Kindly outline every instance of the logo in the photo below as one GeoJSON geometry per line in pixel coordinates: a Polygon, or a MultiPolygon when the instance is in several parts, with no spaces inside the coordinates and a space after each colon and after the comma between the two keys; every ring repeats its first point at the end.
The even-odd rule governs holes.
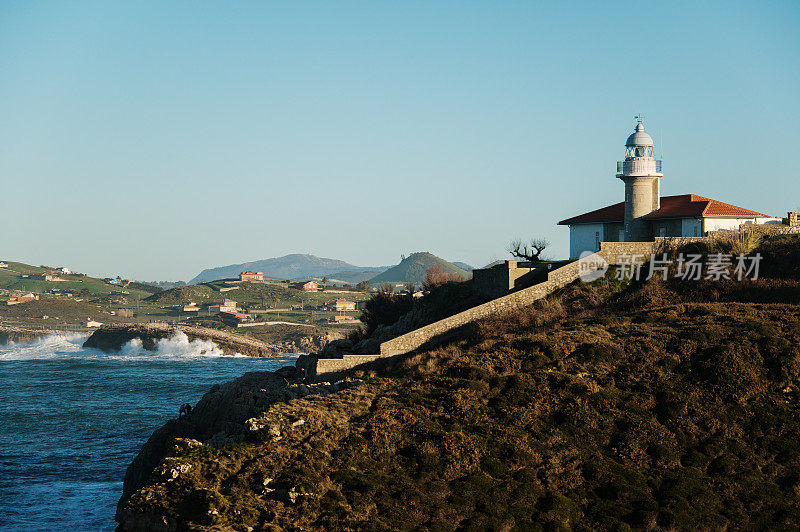
{"type": "Polygon", "coordinates": [[[580,279],[584,282],[589,283],[604,277],[609,267],[608,262],[601,256],[595,252],[585,251],[581,253],[578,262],[578,272],[580,279]]]}

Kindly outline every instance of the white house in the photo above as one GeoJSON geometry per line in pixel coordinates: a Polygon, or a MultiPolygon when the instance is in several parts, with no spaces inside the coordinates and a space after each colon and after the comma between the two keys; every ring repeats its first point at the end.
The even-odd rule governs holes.
{"type": "Polygon", "coordinates": [[[234,313],[238,312],[237,301],[224,298],[221,300],[215,301],[209,304],[208,308],[210,313],[218,313],[223,312],[234,313]]]}
{"type": "Polygon", "coordinates": [[[781,223],[779,219],[757,212],[694,194],[660,196],[661,160],[654,159],[652,138],[645,132],[640,118],[634,132],[626,141],[626,159],[617,163],[617,177],[625,183],[625,201],[560,221],[558,225],[567,225],[570,229],[570,259],[577,259],[583,251],[599,251],[601,242],[642,241],[651,241],[656,237],[682,237],[703,236],[710,231],[722,229],[734,229],[747,224],[781,223]]]}

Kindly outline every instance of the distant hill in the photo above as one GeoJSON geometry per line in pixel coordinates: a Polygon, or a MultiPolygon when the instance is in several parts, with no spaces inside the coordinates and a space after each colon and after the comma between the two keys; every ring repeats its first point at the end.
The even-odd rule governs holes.
{"type": "Polygon", "coordinates": [[[476,268],[470,265],[463,262],[454,261],[452,264],[466,271],[470,271],[476,268]]]}
{"type": "Polygon", "coordinates": [[[381,273],[387,270],[389,267],[372,267],[356,270],[350,270],[333,273],[325,276],[334,281],[340,281],[349,284],[354,285],[360,282],[369,280],[377,274],[381,273]]]}
{"type": "Polygon", "coordinates": [[[160,304],[184,304],[188,302],[203,302],[215,296],[220,297],[218,292],[209,286],[201,284],[196,285],[180,286],[159,292],[147,298],[147,301],[160,304]]]}
{"type": "Polygon", "coordinates": [[[162,290],[167,290],[173,288],[182,286],[186,286],[187,283],[184,281],[138,281],[138,283],[151,286],[156,287],[162,290]]]}
{"type": "Polygon", "coordinates": [[[498,260],[500,259],[493,261],[483,267],[483,269],[487,269],[502,264],[506,263],[505,262],[504,260],[498,260]]]}
{"type": "Polygon", "coordinates": [[[245,270],[260,271],[267,277],[278,279],[296,279],[306,277],[334,277],[340,272],[356,271],[365,273],[372,276],[382,268],[359,267],[340,260],[326,258],[322,258],[307,254],[292,254],[286,256],[218,267],[204,270],[188,283],[195,284],[222,279],[238,277],[239,273],[245,270]]]}
{"type": "Polygon", "coordinates": [[[455,274],[467,279],[470,275],[468,271],[447,261],[427,252],[418,252],[413,254],[402,260],[399,264],[368,280],[373,287],[385,283],[413,283],[417,285],[421,285],[425,279],[427,271],[434,266],[439,265],[447,273],[455,274]]]}
{"type": "Polygon", "coordinates": [[[362,270],[350,270],[328,274],[321,276],[308,276],[291,279],[291,281],[298,282],[316,281],[320,283],[323,279],[327,278],[329,285],[355,285],[360,282],[369,280],[378,274],[386,270],[390,267],[366,267],[362,270]]]}

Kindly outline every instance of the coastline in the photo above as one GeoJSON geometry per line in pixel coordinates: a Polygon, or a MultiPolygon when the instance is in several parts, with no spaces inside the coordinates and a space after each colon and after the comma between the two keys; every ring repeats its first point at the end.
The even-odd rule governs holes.
{"type": "MultiPolygon", "coordinates": [[[[49,335],[64,332],[57,329],[49,328],[39,328],[15,326],[4,325],[0,325],[0,346],[4,346],[11,343],[24,342],[34,342],[49,335]]],[[[90,334],[87,330],[85,334],[90,334]]]]}
{"type": "Polygon", "coordinates": [[[176,332],[183,332],[191,341],[196,340],[211,341],[227,355],[239,354],[256,357],[270,357],[288,353],[303,353],[322,346],[324,341],[316,337],[308,337],[299,342],[268,343],[251,337],[204,327],[162,323],[151,323],[147,324],[137,324],[105,325],[94,331],[84,344],[84,347],[92,347],[107,351],[117,350],[130,341],[138,338],[146,350],[153,350],[159,340],[172,337],[176,332]]]}
{"type": "MultiPolygon", "coordinates": [[[[300,382],[300,374],[294,366],[287,366],[271,372],[249,372],[234,380],[210,388],[189,414],[170,420],[154,432],[143,446],[125,473],[122,495],[117,506],[116,519],[121,531],[141,531],[157,529],[172,530],[180,528],[181,517],[161,514],[151,491],[161,492],[161,487],[168,483],[181,483],[191,468],[181,457],[219,452],[232,444],[260,440],[265,434],[276,442],[281,441],[284,436],[305,426],[311,415],[308,411],[302,416],[282,411],[294,400],[320,398],[362,385],[360,381],[344,381],[337,383],[307,384],[300,382]],[[274,417],[267,414],[274,411],[274,417]]],[[[200,500],[198,510],[202,512],[213,512],[213,507],[200,500]]],[[[280,496],[291,497],[288,490],[280,496]]]]}
{"type": "Polygon", "coordinates": [[[271,357],[223,356],[218,349],[208,349],[208,343],[167,341],[157,352],[148,352],[137,342],[121,350],[107,354],[92,348],[81,348],[88,335],[80,333],[58,332],[33,342],[12,343],[0,349],[0,388],[3,398],[0,416],[4,421],[0,435],[0,453],[4,458],[0,466],[3,496],[14,505],[0,505],[0,529],[40,530],[51,529],[57,522],[59,528],[82,530],[113,530],[116,505],[121,495],[124,474],[147,438],[158,428],[178,415],[180,404],[195,404],[215,385],[233,380],[251,371],[272,371],[294,363],[296,356],[271,357]]]}

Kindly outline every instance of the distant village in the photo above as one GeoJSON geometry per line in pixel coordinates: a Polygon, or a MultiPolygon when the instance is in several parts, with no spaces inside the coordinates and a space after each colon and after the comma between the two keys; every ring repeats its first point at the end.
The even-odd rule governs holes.
{"type": "MultiPolygon", "coordinates": [[[[331,314],[327,319],[330,324],[360,323],[357,316],[363,303],[342,297],[335,297],[321,303],[296,305],[281,309],[266,307],[263,302],[260,308],[243,309],[236,300],[223,297],[212,301],[198,302],[189,300],[162,308],[171,312],[172,317],[185,321],[204,321],[213,320],[230,327],[250,327],[275,324],[300,325],[281,318],[281,313],[300,311],[310,313],[313,318],[315,312],[331,314]]],[[[98,279],[89,279],[94,282],[100,281],[108,287],[107,291],[90,293],[88,289],[74,288],[74,282],[83,282],[84,275],[75,273],[66,267],[50,268],[34,273],[19,273],[9,271],[9,262],[0,261],[0,268],[7,271],[19,280],[43,281],[55,285],[37,292],[24,290],[4,290],[7,296],[5,306],[13,306],[38,301],[46,295],[52,301],[65,300],[79,302],[90,296],[106,298],[111,302],[125,303],[131,301],[129,288],[139,284],[121,277],[98,279]],[[72,288],[59,287],[58,283],[68,282],[72,288]]],[[[313,280],[293,283],[282,280],[265,278],[263,272],[241,271],[237,279],[218,281],[214,286],[221,293],[239,289],[243,283],[274,285],[307,293],[355,293],[351,290],[337,290],[333,287],[322,287],[318,281],[313,280]]],[[[133,319],[137,314],[137,308],[117,308],[106,313],[124,319],[133,319]]],[[[100,328],[104,323],[90,316],[80,322],[80,328],[100,328]]],[[[45,320],[50,316],[43,315],[38,317],[45,320]]],[[[137,306],[141,301],[136,299],[137,306]]]]}
{"type": "MultiPolygon", "coordinates": [[[[177,311],[185,315],[214,316],[224,323],[236,327],[248,327],[273,323],[280,320],[259,320],[254,313],[248,313],[239,308],[236,300],[224,298],[203,305],[199,305],[192,301],[179,304],[172,307],[177,311]]],[[[331,323],[352,322],[357,322],[356,314],[348,314],[348,311],[354,313],[361,308],[360,303],[346,299],[338,298],[311,308],[305,307],[299,308],[291,307],[287,310],[313,310],[327,312],[336,312],[337,314],[331,317],[331,323]]],[[[228,287],[219,289],[222,292],[236,289],[239,283],[253,283],[284,284],[284,281],[273,279],[265,279],[263,272],[244,271],[239,274],[239,281],[227,281],[228,287]]],[[[305,292],[316,292],[320,290],[319,283],[313,280],[298,284],[297,288],[305,292]]]]}

